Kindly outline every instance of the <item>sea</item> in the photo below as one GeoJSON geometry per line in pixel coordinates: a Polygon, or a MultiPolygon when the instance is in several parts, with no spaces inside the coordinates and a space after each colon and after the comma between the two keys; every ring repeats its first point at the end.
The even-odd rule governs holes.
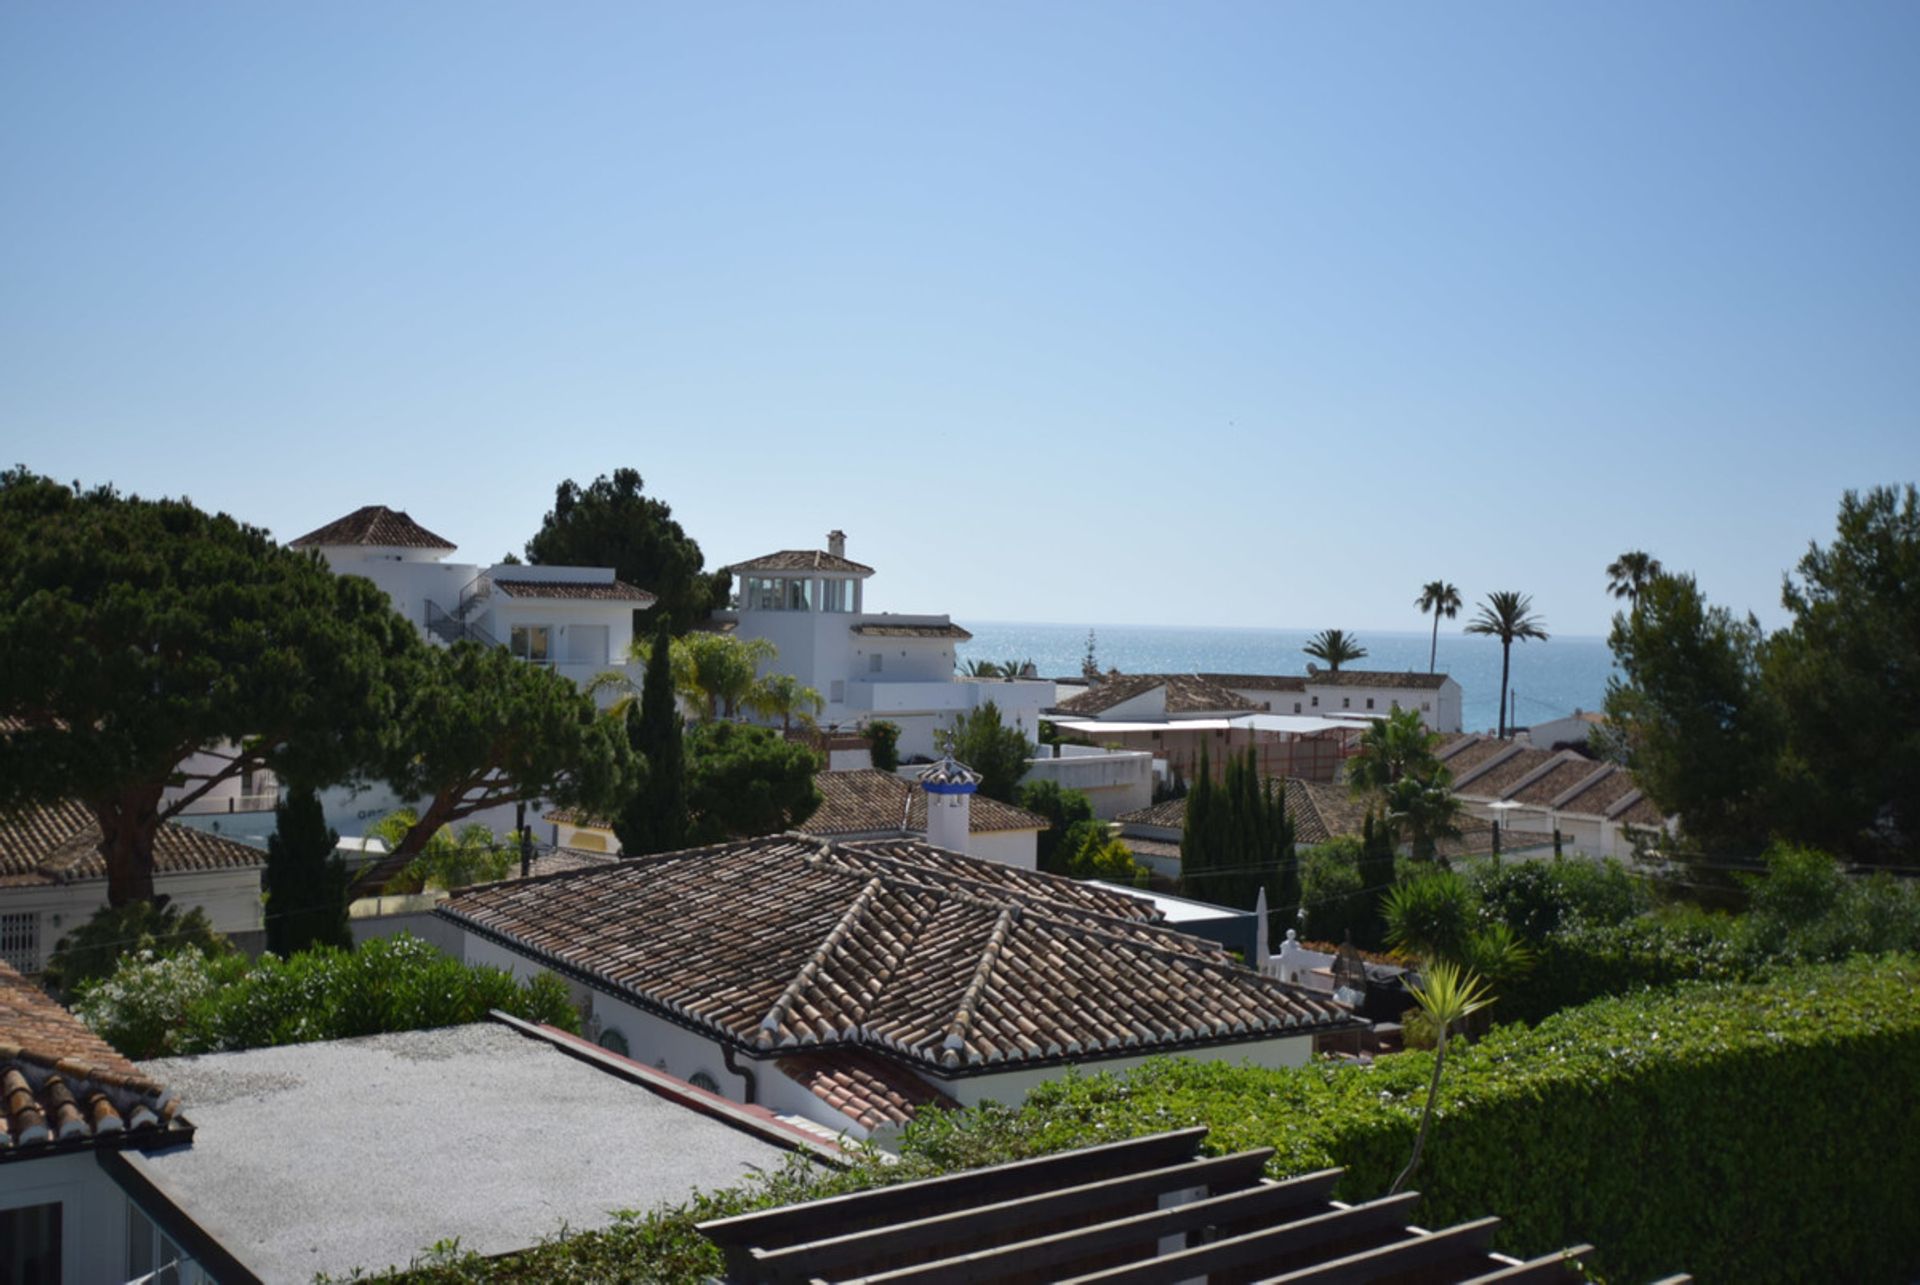
{"type": "MultiPolygon", "coordinates": [[[[1125,673],[1208,672],[1270,675],[1303,674],[1309,659],[1302,650],[1315,631],[1232,628],[966,621],[974,638],[958,646],[959,660],[1032,661],[1043,677],[1079,676],[1091,628],[1098,665],[1125,673]]],[[[1513,722],[1522,727],[1601,707],[1609,677],[1617,672],[1604,638],[1587,636],[1554,636],[1549,640],[1514,644],[1511,679],[1513,722]]],[[[1495,729],[1502,651],[1496,639],[1450,632],[1444,625],[1438,641],[1437,668],[1453,677],[1463,688],[1463,724],[1468,731],[1495,729]]],[[[1431,634],[1366,630],[1357,635],[1368,656],[1346,668],[1388,671],[1427,671],[1431,634]]]]}

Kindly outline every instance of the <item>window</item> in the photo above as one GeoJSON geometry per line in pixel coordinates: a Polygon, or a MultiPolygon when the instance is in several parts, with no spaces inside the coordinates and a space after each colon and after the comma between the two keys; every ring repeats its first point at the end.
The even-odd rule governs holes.
{"type": "Polygon", "coordinates": [[[1423,701],[1421,706],[1422,712],[1431,712],[1431,701],[1423,701]]]}
{"type": "Polygon", "coordinates": [[[1319,707],[1319,697],[1315,695],[1311,697],[1311,706],[1315,708],[1319,707]]]}
{"type": "Polygon", "coordinates": [[[196,1265],[168,1235],[150,1220],[139,1206],[129,1200],[127,1210],[127,1276],[131,1279],[141,1279],[152,1285],[182,1285],[182,1281],[204,1279],[203,1275],[185,1270],[196,1265]]]}
{"type": "Polygon", "coordinates": [[[689,1079],[689,1083],[694,1087],[716,1094],[720,1093],[720,1087],[715,1077],[702,1069],[694,1073],[689,1079]]]}
{"type": "Polygon", "coordinates": [[[1375,699],[1370,697],[1366,699],[1366,707],[1369,711],[1375,708],[1375,699]]]}
{"type": "Polygon", "coordinates": [[[814,581],[803,578],[793,578],[785,581],[784,610],[807,611],[811,610],[814,581]]]}
{"type": "Polygon", "coordinates": [[[1351,707],[1351,702],[1350,697],[1342,697],[1342,709],[1348,709],[1351,707]]]}
{"type": "Polygon", "coordinates": [[[1293,703],[1293,713],[1297,715],[1302,713],[1302,703],[1297,701],[1293,703]]]}
{"type": "Polygon", "coordinates": [[[852,608],[852,594],[853,582],[845,579],[827,579],[822,582],[822,610],[828,612],[850,612],[852,608]]]}
{"type": "Polygon", "coordinates": [[[521,659],[536,662],[548,662],[553,660],[551,627],[544,625],[516,625],[511,628],[509,648],[512,654],[521,659]]]}
{"type": "Polygon", "coordinates": [[[835,679],[830,682],[829,700],[833,703],[840,703],[845,701],[845,680],[835,679]]]}
{"type": "Polygon", "coordinates": [[[63,1204],[56,1202],[0,1211],[0,1281],[39,1282],[59,1282],[62,1278],[61,1246],[63,1204]]]}
{"type": "Polygon", "coordinates": [[[598,1040],[600,1047],[621,1056],[627,1056],[630,1051],[629,1041],[617,1027],[607,1027],[601,1033],[598,1040]]]}
{"type": "Polygon", "coordinates": [[[39,947],[39,912],[0,913],[0,958],[24,975],[36,973],[40,970],[39,947]]]}
{"type": "Polygon", "coordinates": [[[883,659],[881,654],[877,652],[869,656],[869,672],[874,673],[878,673],[882,672],[883,659]]]}

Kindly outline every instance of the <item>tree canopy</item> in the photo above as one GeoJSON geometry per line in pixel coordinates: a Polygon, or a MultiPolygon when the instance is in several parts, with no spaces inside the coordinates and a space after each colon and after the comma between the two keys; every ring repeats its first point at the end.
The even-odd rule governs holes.
{"type": "Polygon", "coordinates": [[[202,511],[185,499],[146,500],[105,486],[83,491],[16,468],[0,478],[0,807],[72,797],[88,807],[101,826],[111,905],[152,898],[153,842],[161,824],[221,784],[267,768],[286,779],[318,785],[347,779],[379,763],[399,700],[395,678],[422,649],[417,636],[379,589],[360,577],[335,576],[316,555],[283,549],[263,530],[202,511]]]}
{"type": "Polygon", "coordinates": [[[1274,927],[1284,928],[1300,904],[1300,885],[1293,824],[1286,812],[1283,783],[1261,775],[1254,749],[1229,758],[1219,781],[1215,782],[1206,743],[1202,742],[1198,775],[1187,796],[1181,848],[1181,890],[1201,900],[1242,909],[1254,909],[1260,890],[1265,889],[1274,927]]]}
{"type": "Polygon", "coordinates": [[[1429,673],[1434,672],[1437,664],[1437,632],[1441,618],[1454,619],[1464,604],[1459,589],[1442,578],[1424,584],[1421,594],[1415,599],[1415,604],[1423,614],[1433,614],[1429,673]]]}
{"type": "Polygon", "coordinates": [[[401,871],[440,828],[504,804],[546,799],[595,811],[610,810],[620,798],[631,757],[623,727],[599,715],[591,697],[553,670],[517,659],[503,649],[464,642],[428,651],[400,720],[399,734],[385,776],[398,795],[430,800],[397,848],[362,877],[370,887],[401,871]]]}
{"type": "Polygon", "coordinates": [[[634,757],[629,785],[614,824],[624,854],[634,856],[673,851],[686,846],[689,824],[683,727],[673,688],[667,624],[662,620],[649,655],[639,704],[622,715],[634,757]]]}
{"type": "Polygon", "coordinates": [[[1344,663],[1365,658],[1368,654],[1367,650],[1359,644],[1356,638],[1339,629],[1326,629],[1315,635],[1301,648],[1305,654],[1325,663],[1331,671],[1338,672],[1344,663]]]}
{"type": "Polygon", "coordinates": [[[1020,778],[1024,775],[1035,748],[1021,727],[1003,725],[1001,712],[995,702],[988,701],[974,709],[955,717],[950,726],[936,732],[935,739],[940,749],[979,774],[978,793],[1000,801],[1013,803],[1020,778]]]}
{"type": "Polygon", "coordinates": [[[554,506],[525,548],[527,561],[534,564],[611,566],[621,579],[655,594],[658,600],[648,613],[665,617],[676,634],[689,630],[713,609],[727,605],[730,578],[725,571],[707,572],[698,543],[686,534],[667,503],[644,493],[644,480],[635,468],[620,468],[584,487],[569,479],[556,487],[554,506]]]}
{"type": "Polygon", "coordinates": [[[1499,694],[1498,736],[1505,737],[1508,729],[1508,698],[1512,646],[1517,641],[1548,640],[1544,622],[1533,613],[1531,596],[1515,591],[1496,591],[1489,594],[1474,618],[1465,628],[1466,633],[1495,637],[1502,643],[1502,667],[1499,694]]]}
{"type": "Polygon", "coordinates": [[[801,825],[823,801],[812,779],[820,764],[816,755],[804,745],[791,742],[769,728],[722,722],[696,724],[686,733],[688,807],[691,815],[691,840],[697,844],[778,833],[801,825]]]}
{"type": "Polygon", "coordinates": [[[292,788],[284,791],[276,809],[276,829],[269,839],[264,881],[266,897],[265,926],[268,949],[282,956],[317,945],[351,947],[348,905],[349,875],[337,851],[338,834],[326,825],[318,795],[310,788],[292,788]]]}
{"type": "Polygon", "coordinates": [[[1356,751],[1346,764],[1349,786],[1354,793],[1382,792],[1405,776],[1430,777],[1438,766],[1434,751],[1442,738],[1427,727],[1417,710],[1395,709],[1384,718],[1373,721],[1362,733],[1356,751]]]}

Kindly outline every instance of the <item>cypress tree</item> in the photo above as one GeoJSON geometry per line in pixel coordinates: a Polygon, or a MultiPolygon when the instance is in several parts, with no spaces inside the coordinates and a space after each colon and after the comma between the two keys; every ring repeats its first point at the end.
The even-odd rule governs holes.
{"type": "Polygon", "coordinates": [[[276,829],[269,839],[264,881],[266,894],[265,926],[268,949],[283,957],[316,945],[351,947],[348,908],[348,873],[337,852],[338,834],[327,827],[318,797],[311,788],[288,788],[276,808],[276,829]]]}
{"type": "Polygon", "coordinates": [[[628,710],[627,729],[631,746],[644,761],[644,768],[613,826],[626,856],[637,856],[673,851],[686,846],[689,823],[682,720],[677,708],[671,670],[669,625],[663,618],[648,657],[640,702],[628,710]]]}
{"type": "Polygon", "coordinates": [[[1217,863],[1214,833],[1216,790],[1211,774],[1207,743],[1201,743],[1197,777],[1187,796],[1181,847],[1182,888],[1186,894],[1200,900],[1210,900],[1213,889],[1213,869],[1217,863]]]}
{"type": "Polygon", "coordinates": [[[1361,945],[1376,949],[1384,945],[1386,930],[1384,903],[1395,877],[1395,855],[1391,828],[1382,821],[1377,823],[1375,815],[1370,809],[1364,819],[1361,849],[1358,857],[1357,866],[1362,890],[1373,908],[1371,920],[1361,945]]]}

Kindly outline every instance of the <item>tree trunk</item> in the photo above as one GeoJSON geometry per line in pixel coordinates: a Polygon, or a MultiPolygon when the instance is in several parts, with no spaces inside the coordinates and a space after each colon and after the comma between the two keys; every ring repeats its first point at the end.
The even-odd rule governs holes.
{"type": "Polygon", "coordinates": [[[1503,653],[1502,676],[1499,691],[1500,708],[1498,718],[1498,736],[1503,739],[1507,734],[1507,688],[1509,680],[1509,674],[1511,647],[1511,640],[1503,640],[1503,653]]]}
{"type": "Polygon", "coordinates": [[[1414,1147],[1408,1164],[1395,1179],[1388,1193],[1391,1196],[1399,1193],[1415,1171],[1420,1160],[1437,1100],[1437,1094],[1447,1042],[1447,1032],[1444,1025],[1437,1036],[1435,1056],[1426,1103],[1417,1132],[1414,1147]]]}
{"type": "Polygon", "coordinates": [[[107,869],[109,906],[118,907],[141,901],[156,901],[154,881],[154,846],[160,825],[159,804],[162,791],[157,787],[142,787],[90,807],[103,834],[99,849],[107,869]]]}
{"type": "Polygon", "coordinates": [[[1437,636],[1439,613],[1437,608],[1434,613],[1434,618],[1432,632],[1432,641],[1430,647],[1430,661],[1429,674],[1435,673],[1437,665],[1437,636]]]}

